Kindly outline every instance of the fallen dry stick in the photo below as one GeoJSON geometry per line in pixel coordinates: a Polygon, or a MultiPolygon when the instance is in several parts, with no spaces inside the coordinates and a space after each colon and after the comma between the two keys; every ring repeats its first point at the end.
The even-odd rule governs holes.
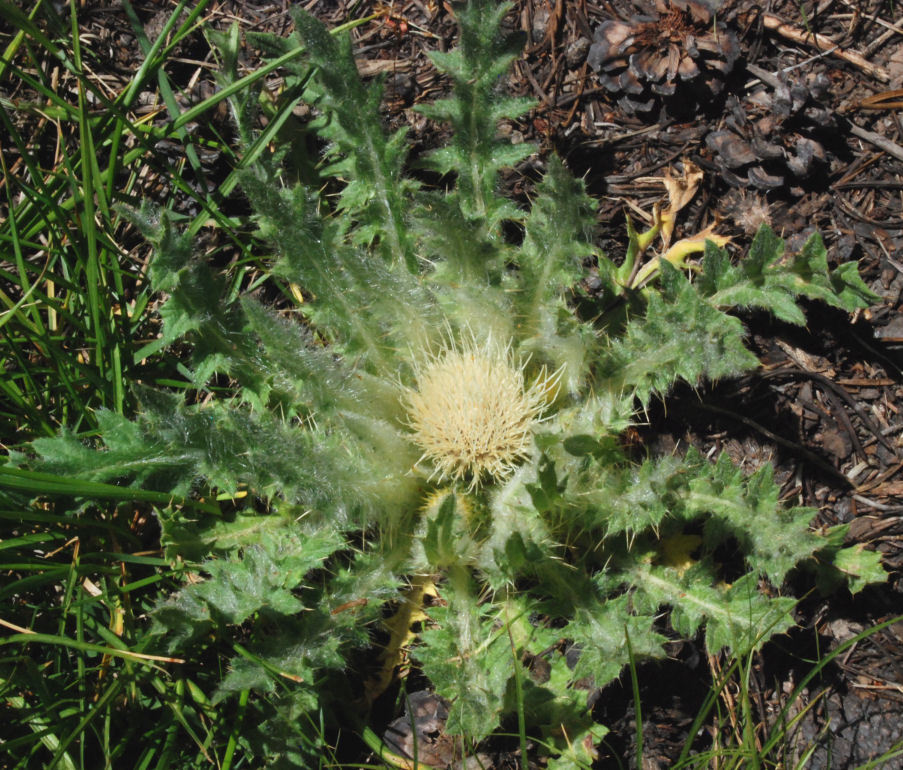
{"type": "Polygon", "coordinates": [[[876,133],[867,130],[850,121],[849,126],[850,133],[872,144],[897,159],[903,161],[903,146],[892,141],[876,133]]]}
{"type": "Polygon", "coordinates": [[[861,55],[855,52],[845,50],[836,45],[831,39],[817,33],[811,33],[788,24],[772,14],[764,12],[761,16],[764,27],[786,39],[801,45],[813,45],[818,49],[839,57],[859,68],[867,74],[882,82],[889,82],[891,78],[887,70],[870,62],[861,55]]]}

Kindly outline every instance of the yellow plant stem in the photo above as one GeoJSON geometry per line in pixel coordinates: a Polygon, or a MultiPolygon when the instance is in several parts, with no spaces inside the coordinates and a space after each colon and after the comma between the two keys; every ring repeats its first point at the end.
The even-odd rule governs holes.
{"type": "Polygon", "coordinates": [[[641,288],[659,272],[661,261],[664,260],[679,268],[685,267],[687,258],[691,255],[704,252],[706,241],[711,241],[721,248],[730,242],[729,237],[719,235],[713,232],[713,226],[710,226],[696,235],[682,239],[670,247],[664,254],[647,262],[637,273],[629,288],[634,289],[641,288]]]}
{"type": "Polygon", "coordinates": [[[405,648],[417,636],[410,628],[416,623],[426,620],[428,615],[422,610],[426,596],[438,596],[432,575],[416,575],[411,578],[410,585],[406,590],[401,604],[396,612],[386,623],[386,627],[390,634],[390,638],[381,655],[382,664],[379,673],[365,684],[365,695],[367,702],[371,703],[389,687],[396,669],[404,663],[406,657],[405,648]]]}

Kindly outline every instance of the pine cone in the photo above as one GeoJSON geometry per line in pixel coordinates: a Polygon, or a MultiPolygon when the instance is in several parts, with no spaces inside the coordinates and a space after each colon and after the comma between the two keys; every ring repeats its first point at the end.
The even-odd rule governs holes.
{"type": "Polygon", "coordinates": [[[648,6],[649,14],[637,15],[629,20],[607,20],[596,29],[586,62],[597,72],[602,85],[619,96],[618,105],[628,113],[648,112],[661,103],[672,111],[692,105],[720,93],[726,75],[732,70],[741,52],[736,35],[722,22],[722,8],[717,23],[713,23],[713,7],[718,0],[656,0],[654,5],[648,6]],[[688,105],[687,97],[694,96],[688,105]]]}
{"type": "Polygon", "coordinates": [[[781,80],[776,87],[755,92],[742,104],[734,97],[729,98],[727,104],[729,115],[723,129],[711,132],[706,138],[706,144],[726,180],[735,187],[752,186],[759,189],[773,189],[789,184],[797,184],[813,177],[826,168],[829,161],[829,154],[821,140],[825,132],[836,125],[832,112],[819,104],[816,95],[824,95],[827,83],[823,76],[816,76],[806,83],[781,80]]]}

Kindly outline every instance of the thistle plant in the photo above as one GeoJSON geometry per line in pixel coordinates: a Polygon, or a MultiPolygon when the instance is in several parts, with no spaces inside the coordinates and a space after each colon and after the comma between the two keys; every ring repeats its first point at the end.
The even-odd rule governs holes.
{"type": "MultiPolygon", "coordinates": [[[[283,98],[308,100],[318,117],[304,128],[327,146],[322,162],[299,174],[291,163],[308,140],[302,134],[243,171],[241,182],[284,299],[278,312],[247,293],[234,299],[226,281],[161,214],[146,208],[133,216],[157,249],[149,277],[161,293],[165,341],[192,343],[191,371],[201,399],[137,388],[142,410],[133,420],[101,411],[96,446],[69,435],[35,441],[30,464],[39,470],[204,499],[204,507],[176,505],[157,511],[166,553],[195,576],[153,614],[160,647],[196,660],[223,643],[235,652],[213,702],[241,694],[260,727],[243,741],[243,751],[302,766],[313,722],[363,723],[375,690],[354,667],[364,652],[384,642],[385,619],[416,596],[434,595],[432,606],[418,605],[421,630],[406,628],[382,659],[384,675],[401,662],[402,648],[449,704],[448,734],[464,735],[472,748],[515,713],[557,768],[588,764],[605,729],[592,720],[579,679],[604,688],[632,658],[662,657],[667,634],[703,635],[708,651],[744,654],[793,624],[794,599],[780,592],[789,571],[807,565],[825,580],[846,575],[853,590],[883,575],[874,555],[842,547],[844,531],[810,532],[814,509],[783,506],[769,467],[747,478],[723,456],[712,462],[698,454],[638,458],[620,438],[654,398],[665,398],[677,379],[693,383],[734,376],[758,366],[735,310],[757,308],[797,325],[806,321],[798,300],[814,299],[851,311],[875,300],[851,263],[830,269],[818,235],[794,255],[766,228],[758,233],[747,255],[735,260],[712,239],[673,245],[666,260],[650,254],[655,232],[632,233],[626,261],[612,261],[594,246],[595,204],[557,158],[551,157],[526,211],[501,194],[498,174],[535,151],[497,138],[497,123],[524,115],[531,103],[500,94],[500,80],[518,51],[518,40],[500,32],[506,4],[476,0],[457,7],[460,47],[431,57],[454,86],[450,97],[420,110],[454,129],[450,143],[420,161],[448,181],[448,189],[429,189],[410,173],[403,129],[387,137],[379,121],[380,84],[359,81],[348,36],[336,36],[297,8],[293,40],[257,36],[250,40],[276,56],[303,45],[307,58],[289,67],[283,98]],[[597,264],[603,287],[591,295],[578,288],[590,262],[597,264]],[[229,398],[211,388],[213,377],[233,383],[229,398]]],[[[234,96],[233,109],[244,140],[252,146],[256,93],[234,96]]],[[[236,36],[219,36],[224,86],[234,76],[236,36]]]]}

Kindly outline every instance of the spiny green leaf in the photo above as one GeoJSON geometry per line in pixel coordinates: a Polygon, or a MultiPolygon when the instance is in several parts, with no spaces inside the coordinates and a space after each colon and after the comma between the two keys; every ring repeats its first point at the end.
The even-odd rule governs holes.
{"type": "Polygon", "coordinates": [[[212,554],[224,555],[238,551],[241,547],[256,545],[273,539],[286,529],[290,522],[283,514],[262,515],[258,513],[240,512],[232,516],[206,519],[179,514],[163,512],[159,516],[161,531],[161,543],[164,547],[166,557],[174,561],[179,558],[189,562],[200,562],[212,554]]]}
{"type": "Polygon", "coordinates": [[[850,593],[855,594],[862,590],[866,585],[874,583],[884,583],[887,579],[887,572],[881,564],[881,554],[876,551],[867,549],[864,544],[860,543],[853,546],[842,549],[835,555],[834,566],[847,577],[850,593]]]}
{"type": "MultiPolygon", "coordinates": [[[[550,653],[551,660],[547,662],[548,653],[536,662],[536,668],[544,675],[538,680],[524,676],[523,689],[524,710],[530,724],[535,725],[543,742],[542,751],[552,753],[547,766],[559,770],[582,770],[591,765],[594,757],[594,747],[608,732],[607,728],[595,722],[587,706],[588,690],[574,686],[574,673],[568,664],[566,655],[556,650],[550,653]]],[[[511,704],[506,710],[516,712],[518,704],[511,704]]]]}
{"type": "Polygon", "coordinates": [[[686,512],[691,515],[711,514],[704,527],[705,540],[712,550],[727,538],[735,538],[740,544],[749,566],[756,575],[766,575],[774,585],[780,585],[791,568],[811,555],[820,546],[820,539],[809,531],[809,523],[817,512],[810,508],[782,508],[779,504],[780,489],[774,482],[771,467],[765,466],[747,479],[726,455],[721,455],[714,465],[706,463],[699,466],[701,472],[689,484],[689,494],[686,498],[686,512]]]}
{"type": "Polygon", "coordinates": [[[768,266],[781,256],[784,244],[770,230],[762,229],[754,241],[748,257],[737,267],[732,263],[727,251],[718,247],[713,242],[707,242],[701,270],[696,282],[699,292],[720,307],[751,308],[755,307],[764,308],[781,320],[798,325],[805,324],[805,317],[791,293],[776,280],[781,274],[767,271],[768,266]]]}
{"type": "Polygon", "coordinates": [[[379,106],[383,88],[377,84],[364,86],[357,72],[349,36],[332,36],[321,22],[302,10],[294,8],[292,13],[297,33],[306,46],[313,62],[317,67],[317,77],[322,85],[318,101],[329,117],[319,127],[322,135],[335,143],[330,153],[343,155],[348,161],[348,183],[340,196],[340,207],[349,217],[363,221],[366,229],[358,232],[355,240],[368,245],[376,241],[385,258],[403,263],[411,273],[418,273],[419,269],[408,227],[405,222],[406,200],[418,187],[402,173],[407,151],[404,130],[399,130],[387,141],[380,121],[379,106]]]}
{"type": "Polygon", "coordinates": [[[184,587],[177,598],[166,603],[159,622],[168,628],[173,626],[174,612],[181,611],[187,613],[189,618],[197,622],[240,624],[257,612],[273,615],[296,615],[307,608],[298,592],[307,573],[320,566],[325,558],[344,545],[344,541],[337,533],[325,530],[313,535],[301,535],[283,527],[278,538],[266,539],[243,549],[243,553],[206,561],[199,568],[207,576],[202,580],[184,587]]]}
{"type": "MultiPolygon", "coordinates": [[[[91,450],[76,439],[66,434],[34,444],[41,457],[38,469],[100,481],[126,480],[131,484],[185,495],[200,479],[232,495],[246,484],[261,495],[282,494],[290,501],[309,505],[319,512],[329,511],[336,521],[347,523],[376,500],[362,490],[371,482],[378,484],[387,480],[385,467],[365,482],[358,463],[353,469],[342,441],[330,436],[284,422],[269,414],[257,414],[216,401],[202,407],[185,407],[179,398],[148,390],[142,392],[144,409],[135,427],[112,415],[102,417],[110,427],[113,447],[99,452],[91,450]]],[[[402,477],[408,468],[403,459],[395,471],[402,477]]],[[[360,457],[366,456],[366,448],[359,446],[360,457]]]]}
{"type": "Polygon", "coordinates": [[[563,515],[574,517],[574,522],[589,532],[603,532],[609,537],[622,533],[632,535],[656,527],[665,519],[685,488],[686,480],[685,469],[677,458],[665,457],[637,464],[627,463],[612,465],[604,459],[589,459],[568,475],[569,482],[567,493],[564,497],[563,515]]]}
{"type": "Polygon", "coordinates": [[[517,258],[523,285],[532,287],[533,293],[517,303],[530,328],[536,326],[540,313],[539,308],[566,289],[575,285],[583,275],[582,260],[594,252],[592,240],[595,223],[593,202],[587,195],[583,184],[570,174],[559,159],[553,157],[548,160],[546,173],[537,189],[531,210],[524,223],[524,241],[517,258]]]}
{"type": "Polygon", "coordinates": [[[491,732],[503,708],[506,683],[511,675],[512,650],[503,626],[499,628],[490,619],[485,618],[478,603],[464,591],[453,591],[448,600],[448,607],[431,607],[430,616],[436,625],[423,632],[423,644],[415,653],[425,672],[440,694],[453,696],[446,728],[450,734],[464,735],[474,740],[480,740],[491,732]]]}
{"type": "Polygon", "coordinates": [[[645,316],[628,321],[623,337],[614,340],[603,359],[601,371],[605,388],[633,391],[644,405],[653,393],[666,394],[675,379],[680,378],[694,384],[705,378],[714,380],[739,374],[758,365],[758,359],[744,346],[744,329],[739,320],[720,311],[701,297],[686,278],[665,260],[661,263],[662,292],[650,294],[645,316]]]}
{"type": "Polygon", "coordinates": [[[139,213],[132,212],[133,219],[141,228],[144,235],[155,247],[155,257],[150,266],[149,273],[155,290],[167,292],[168,297],[159,310],[163,322],[164,340],[169,343],[187,337],[193,341],[194,382],[202,387],[215,372],[235,376],[247,390],[247,395],[261,400],[266,398],[266,386],[261,380],[255,367],[248,365],[254,358],[253,340],[246,334],[244,317],[237,305],[226,301],[227,289],[223,276],[216,274],[207,263],[193,255],[190,240],[176,233],[165,212],[154,213],[146,206],[139,213]]]}
{"type": "Polygon", "coordinates": [[[510,4],[486,0],[474,0],[456,8],[460,30],[460,50],[430,55],[439,72],[449,75],[453,82],[453,97],[420,108],[428,117],[450,123],[455,131],[450,145],[426,158],[439,173],[457,172],[457,181],[455,199],[465,216],[485,220],[493,232],[501,220],[511,215],[510,203],[496,193],[497,175],[501,168],[514,165],[532,152],[530,146],[505,144],[496,138],[497,123],[502,118],[516,119],[529,107],[527,100],[499,99],[497,80],[507,69],[521,45],[520,36],[503,34],[500,27],[501,19],[510,9],[510,4]]]}
{"type": "Polygon", "coordinates": [[[744,655],[759,647],[773,635],[781,633],[794,624],[791,612],[796,603],[796,599],[785,597],[770,598],[760,593],[755,574],[746,574],[730,585],[707,585],[700,569],[692,569],[680,574],[674,568],[660,567],[639,567],[634,572],[633,580],[644,606],[652,607],[666,605],[671,606],[671,624],[682,636],[693,636],[701,626],[705,625],[707,650],[714,655],[727,647],[734,655],[744,655]]]}
{"type": "Polygon", "coordinates": [[[317,195],[300,185],[292,190],[281,189],[274,174],[259,171],[243,176],[243,186],[254,206],[261,212],[259,220],[262,234],[273,241],[281,257],[274,270],[313,295],[304,308],[307,315],[321,333],[326,334],[336,349],[348,355],[363,354],[370,368],[386,375],[394,374],[396,369],[388,360],[392,344],[402,344],[408,338],[397,339],[402,333],[418,335],[418,330],[430,326],[434,316],[430,298],[407,271],[394,270],[361,250],[343,242],[341,230],[334,223],[320,217],[317,195]],[[364,308],[370,310],[366,317],[360,311],[364,308]]]}
{"type": "Polygon", "coordinates": [[[472,285],[477,281],[488,282],[491,286],[500,285],[508,250],[488,239],[485,222],[466,216],[454,199],[446,195],[428,195],[423,198],[424,206],[413,211],[424,259],[434,265],[431,277],[440,284],[461,285],[472,285]]]}
{"type": "Polygon", "coordinates": [[[799,325],[805,324],[805,317],[797,301],[797,297],[806,296],[849,311],[866,307],[880,299],[862,282],[854,263],[845,263],[832,272],[828,266],[826,248],[817,232],[808,239],[799,253],[784,259],[784,242],[764,224],[757,233],[746,257],[733,266],[726,251],[708,243],[697,283],[700,293],[718,307],[759,308],[769,311],[782,320],[799,325]]]}
{"type": "Polygon", "coordinates": [[[242,304],[250,328],[260,340],[263,350],[255,362],[259,372],[270,375],[274,387],[285,394],[290,407],[297,409],[300,404],[324,416],[334,415],[339,408],[346,407],[362,397],[361,390],[351,372],[341,366],[329,349],[318,343],[309,329],[297,323],[293,324],[279,318],[251,299],[243,297],[242,304]]]}
{"type": "Polygon", "coordinates": [[[580,656],[574,671],[574,679],[591,676],[596,687],[602,687],[619,676],[623,667],[628,663],[630,653],[627,642],[628,632],[634,656],[643,657],[660,657],[665,638],[653,630],[654,615],[635,614],[631,607],[630,596],[624,595],[616,598],[607,598],[601,602],[598,597],[584,597],[573,619],[563,630],[563,635],[572,640],[580,651],[580,656]]]}
{"type": "Polygon", "coordinates": [[[524,350],[544,356],[541,363],[547,363],[555,369],[564,366],[563,385],[571,393],[581,386],[577,376],[584,371],[584,360],[596,343],[590,327],[579,323],[564,300],[564,292],[576,285],[583,273],[583,259],[593,254],[592,237],[594,225],[593,204],[586,194],[582,183],[574,179],[558,159],[552,158],[524,224],[525,230],[523,245],[517,256],[519,274],[513,310],[519,318],[519,333],[524,340],[524,350]]]}
{"type": "Polygon", "coordinates": [[[802,565],[806,569],[814,571],[818,588],[824,595],[832,592],[846,582],[851,593],[857,593],[870,583],[884,582],[887,578],[887,573],[881,564],[881,556],[879,552],[866,548],[864,544],[860,543],[847,547],[843,545],[849,530],[849,525],[837,525],[826,532],[819,543],[820,547],[813,560],[802,565]]]}

